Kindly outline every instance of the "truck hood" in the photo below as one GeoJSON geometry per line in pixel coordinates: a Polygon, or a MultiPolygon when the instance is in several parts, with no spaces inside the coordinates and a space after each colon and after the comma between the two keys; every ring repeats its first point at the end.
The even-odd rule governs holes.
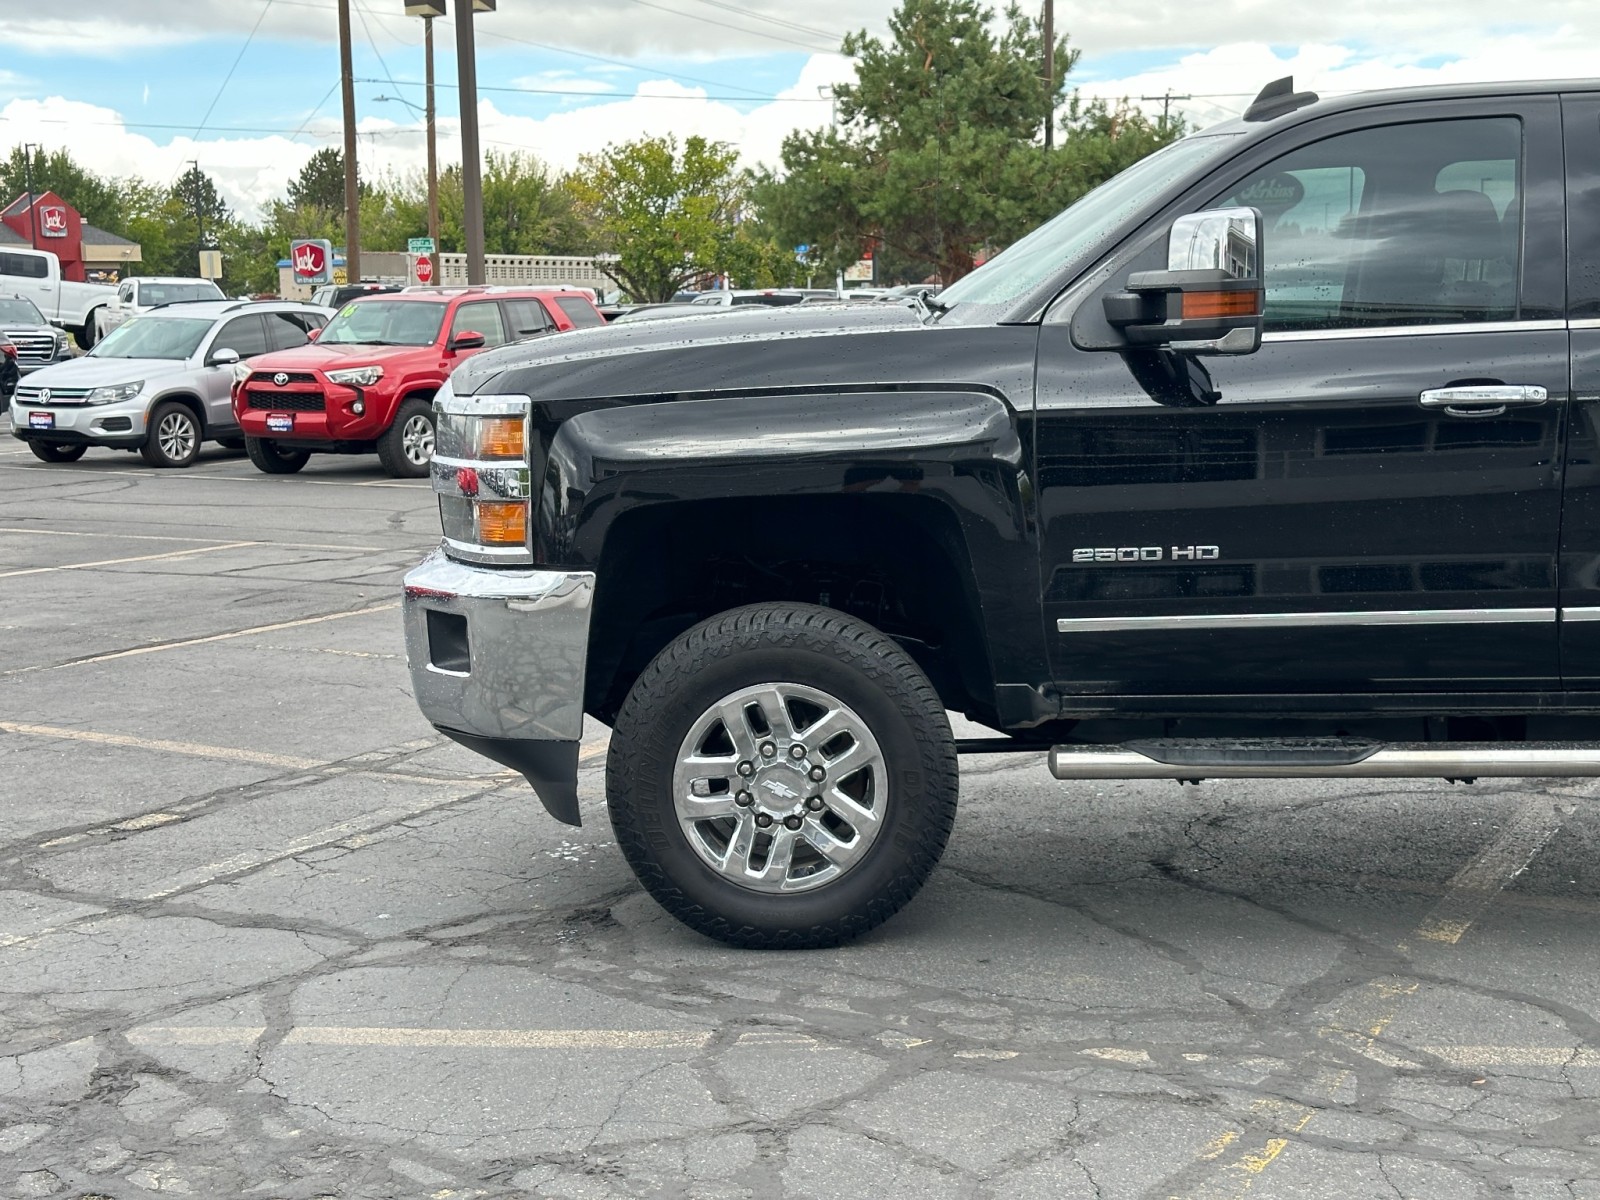
{"type": "Polygon", "coordinates": [[[31,388],[57,387],[77,389],[119,385],[141,380],[151,380],[196,369],[186,360],[123,358],[100,358],[86,356],[44,367],[28,375],[27,385],[31,388]]]}
{"type": "Polygon", "coordinates": [[[279,351],[252,358],[249,364],[254,371],[293,369],[339,369],[349,366],[380,365],[402,360],[436,357],[442,353],[438,346],[431,344],[420,346],[328,345],[310,344],[290,350],[279,351]]]}
{"type": "Polygon", "coordinates": [[[457,396],[484,393],[527,394],[543,399],[661,398],[686,392],[702,393],[727,388],[783,388],[842,382],[890,382],[924,377],[921,371],[907,377],[920,351],[951,332],[926,324],[916,310],[898,305],[862,303],[774,308],[751,306],[672,320],[641,321],[544,337],[496,349],[473,357],[453,372],[450,383],[457,396]]]}

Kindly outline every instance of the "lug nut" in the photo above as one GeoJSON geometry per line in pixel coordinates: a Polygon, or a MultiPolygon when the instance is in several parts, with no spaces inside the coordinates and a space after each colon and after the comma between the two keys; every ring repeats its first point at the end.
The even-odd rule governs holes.
{"type": "Polygon", "coordinates": [[[801,818],[796,815],[792,815],[784,819],[784,824],[786,828],[792,831],[800,829],[802,824],[801,818]]]}
{"type": "Polygon", "coordinates": [[[773,823],[773,818],[769,814],[761,813],[756,816],[755,821],[757,826],[764,829],[770,827],[773,823]]]}
{"type": "Polygon", "coordinates": [[[754,802],[754,797],[749,791],[739,791],[734,799],[736,805],[742,807],[750,807],[754,802]]]}
{"type": "Polygon", "coordinates": [[[795,760],[799,760],[805,758],[806,754],[806,749],[803,744],[796,743],[790,747],[789,753],[791,758],[795,760]]]}
{"type": "Polygon", "coordinates": [[[777,748],[774,742],[769,741],[762,744],[760,748],[760,752],[763,757],[770,758],[775,757],[777,753],[777,748]]]}
{"type": "Polygon", "coordinates": [[[810,779],[815,782],[822,782],[826,777],[826,771],[822,766],[818,765],[812,767],[808,774],[810,779]]]}
{"type": "Polygon", "coordinates": [[[807,799],[806,804],[807,809],[814,812],[821,811],[824,806],[824,802],[820,796],[813,796],[807,799]]]}
{"type": "Polygon", "coordinates": [[[749,761],[740,761],[737,766],[737,773],[743,777],[748,777],[754,774],[755,768],[754,764],[749,761]]]}

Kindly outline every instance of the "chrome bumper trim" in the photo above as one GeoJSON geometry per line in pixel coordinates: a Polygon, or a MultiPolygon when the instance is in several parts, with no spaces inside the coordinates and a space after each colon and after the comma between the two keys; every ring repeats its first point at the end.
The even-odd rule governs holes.
{"type": "Polygon", "coordinates": [[[1164,762],[1129,748],[1058,746],[1049,751],[1049,771],[1055,778],[1065,780],[1139,779],[1433,778],[1600,777],[1600,745],[1517,743],[1496,744],[1405,743],[1387,745],[1354,762],[1335,762],[1310,754],[1298,763],[1291,754],[1274,761],[1216,761],[1164,762]]]}
{"type": "Polygon", "coordinates": [[[1349,627],[1406,625],[1553,623],[1557,620],[1555,608],[1508,608],[1500,609],[1448,609],[1218,614],[1182,614],[1142,617],[1058,618],[1057,629],[1062,633],[1146,631],[1196,629],[1256,629],[1310,627],[1349,627]]]}
{"type": "Polygon", "coordinates": [[[582,736],[584,675],[595,578],[594,573],[476,567],[453,560],[438,550],[405,576],[403,608],[408,660],[416,702],[431,724],[478,738],[576,742],[582,736]],[[467,670],[436,665],[429,627],[429,612],[465,619],[467,670]]]}

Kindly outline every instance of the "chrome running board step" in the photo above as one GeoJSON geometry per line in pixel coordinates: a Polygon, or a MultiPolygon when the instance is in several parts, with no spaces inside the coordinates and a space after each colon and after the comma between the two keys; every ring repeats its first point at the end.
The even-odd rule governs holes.
{"type": "Polygon", "coordinates": [[[1049,752],[1049,770],[1058,779],[1349,778],[1600,777],[1600,743],[1474,742],[1385,743],[1345,739],[1153,739],[1112,746],[1058,745],[1049,752]]]}

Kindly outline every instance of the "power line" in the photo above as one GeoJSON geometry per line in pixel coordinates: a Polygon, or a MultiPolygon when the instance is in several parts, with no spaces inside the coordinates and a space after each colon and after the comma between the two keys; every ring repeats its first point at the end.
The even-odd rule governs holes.
{"type": "Polygon", "coordinates": [[[734,5],[721,0],[697,0],[699,2],[734,13],[752,20],[759,20],[800,32],[813,34],[828,38],[838,37],[835,33],[769,15],[745,11],[734,5]]]}
{"type": "MultiPolygon", "coordinates": [[[[693,101],[717,101],[735,103],[765,102],[770,103],[828,103],[827,97],[788,97],[764,95],[754,96],[696,95],[651,95],[645,98],[650,100],[693,101]]],[[[519,94],[581,96],[593,99],[625,100],[638,98],[637,94],[601,93],[578,89],[558,89],[479,85],[477,91],[519,94]]],[[[424,86],[414,81],[396,81],[390,78],[389,83],[397,88],[405,86],[418,87],[424,86]]],[[[355,83],[380,84],[386,80],[368,77],[356,77],[355,83]]],[[[459,85],[436,81],[437,88],[454,89],[459,85]]]]}
{"type": "Polygon", "coordinates": [[[336,78],[317,105],[309,113],[298,129],[291,136],[290,140],[297,140],[309,125],[316,117],[321,108],[340,85],[340,80],[336,78]]]}
{"type": "Polygon", "coordinates": [[[817,53],[833,53],[834,47],[820,47],[777,34],[735,25],[671,8],[655,3],[650,0],[633,0],[633,2],[647,8],[711,25],[796,46],[817,53]]]}
{"type": "Polygon", "coordinates": [[[266,16],[273,6],[275,0],[267,0],[249,34],[197,127],[191,137],[196,138],[205,129],[210,117],[221,98],[266,16]]]}

